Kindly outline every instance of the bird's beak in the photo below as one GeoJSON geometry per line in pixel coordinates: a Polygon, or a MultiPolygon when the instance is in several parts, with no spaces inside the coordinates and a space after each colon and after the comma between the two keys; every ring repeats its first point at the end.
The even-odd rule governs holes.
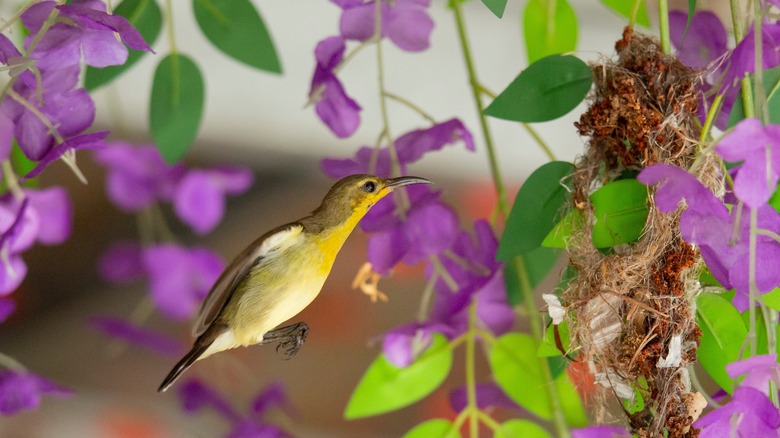
{"type": "Polygon", "coordinates": [[[404,177],[393,178],[388,180],[386,186],[392,190],[396,188],[414,184],[432,184],[431,181],[424,178],[411,176],[402,176],[404,177]]]}

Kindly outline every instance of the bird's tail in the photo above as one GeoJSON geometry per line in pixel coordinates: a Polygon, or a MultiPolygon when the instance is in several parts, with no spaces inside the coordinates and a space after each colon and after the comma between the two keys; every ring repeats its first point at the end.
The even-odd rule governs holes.
{"type": "Polygon", "coordinates": [[[165,392],[179,377],[188,368],[203,355],[222,331],[213,328],[208,330],[196,340],[191,350],[176,364],[163,381],[158,389],[158,392],[165,392]]]}

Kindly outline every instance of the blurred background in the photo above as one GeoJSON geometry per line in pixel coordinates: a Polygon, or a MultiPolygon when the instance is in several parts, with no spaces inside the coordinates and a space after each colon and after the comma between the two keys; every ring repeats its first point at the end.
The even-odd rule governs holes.
{"type": "MultiPolygon", "coordinates": [[[[22,362],[29,369],[77,392],[71,399],[46,398],[40,409],[0,420],[0,437],[207,437],[224,435],[229,425],[213,412],[189,417],[181,409],[175,389],[159,395],[155,388],[179,357],[166,357],[132,346],[120,346],[89,326],[91,316],[127,317],[143,305],[148,295],[143,284],[114,287],[97,275],[96,261],[113,240],[137,238],[136,218],[121,213],[108,202],[103,185],[104,171],[93,163],[88,153],[79,153],[79,163],[90,184],[81,186],[63,164],[54,164],[43,176],[41,186],[66,185],[75,204],[74,233],[66,245],[36,248],[24,254],[30,270],[22,287],[13,294],[18,310],[0,329],[0,350],[22,362]]],[[[238,164],[251,166],[256,178],[253,188],[241,197],[229,198],[226,217],[216,231],[199,239],[170,216],[176,232],[185,243],[207,246],[229,260],[251,240],[274,226],[302,217],[316,207],[331,184],[318,165],[323,157],[350,157],[359,146],[373,144],[380,129],[375,58],[371,48],[360,54],[339,74],[349,94],[363,107],[361,128],[347,140],[336,139],[305,104],[314,66],[313,51],[317,41],[338,32],[339,7],[325,0],[254,0],[271,32],[285,71],[279,77],[251,69],[221,55],[197,30],[190,2],[174,0],[176,41],[180,51],[196,59],[206,80],[206,110],[198,140],[186,158],[188,165],[238,164]]],[[[280,381],[286,389],[293,412],[270,417],[295,436],[328,437],[399,436],[425,418],[453,416],[444,389],[423,402],[378,418],[346,422],[342,415],[352,389],[380,350],[379,335],[414,318],[418,308],[423,274],[416,267],[402,268],[379,284],[391,301],[377,304],[349,286],[365,258],[365,235],[357,231],[345,245],[319,298],[293,321],[306,321],[311,329],[304,349],[288,362],[270,346],[234,350],[198,363],[187,373],[201,377],[217,387],[242,409],[267,384],[280,381]]],[[[434,0],[428,11],[436,24],[428,52],[409,55],[385,43],[387,88],[415,102],[441,121],[457,116],[472,130],[478,150],[470,154],[460,144],[430,155],[409,170],[434,181],[447,200],[459,209],[464,224],[491,214],[495,199],[453,18],[444,1],[434,0]]],[[[500,93],[526,65],[520,16],[525,2],[511,0],[501,21],[476,0],[464,5],[479,76],[490,90],[500,93]]],[[[148,105],[154,67],[169,49],[163,34],[154,47],[158,55],[148,56],[116,81],[93,94],[99,112],[95,128],[112,130],[112,138],[148,143],[148,105]]],[[[491,119],[501,169],[513,195],[526,176],[547,159],[519,124],[491,119]]],[[[610,55],[625,23],[594,0],[570,0],[579,18],[579,57],[589,61],[610,55]]],[[[572,160],[584,145],[572,125],[582,108],[554,122],[534,125],[560,160],[572,160]]],[[[166,332],[190,345],[189,324],[176,324],[154,313],[143,325],[166,332]]],[[[395,137],[424,123],[403,107],[391,106],[390,124],[395,137]]],[[[454,370],[445,389],[463,384],[462,354],[456,354],[454,370]]],[[[24,1],[1,0],[0,17],[10,17],[24,1]]]]}

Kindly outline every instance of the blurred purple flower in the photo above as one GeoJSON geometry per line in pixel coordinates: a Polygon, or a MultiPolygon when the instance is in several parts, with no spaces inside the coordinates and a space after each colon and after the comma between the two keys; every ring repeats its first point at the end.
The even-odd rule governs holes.
{"type": "MultiPolygon", "coordinates": [[[[499,407],[516,410],[520,410],[520,407],[506,395],[504,391],[498,387],[498,385],[492,382],[486,383],[477,383],[476,388],[477,408],[484,409],[491,407],[499,407]]],[[[460,386],[450,392],[449,397],[450,405],[455,412],[460,412],[466,408],[468,401],[467,390],[466,386],[460,386]]]]}
{"type": "Polygon", "coordinates": [[[30,202],[26,199],[20,204],[12,209],[0,203],[0,229],[4,230],[0,236],[0,259],[4,268],[0,271],[0,295],[6,295],[15,290],[21,283],[26,275],[27,267],[19,254],[30,247],[34,242],[37,231],[38,223],[32,221],[32,217],[26,213],[30,202]]]}
{"type": "Polygon", "coordinates": [[[769,396],[769,380],[773,381],[776,385],[780,384],[780,365],[777,361],[777,354],[764,354],[725,365],[729,377],[736,379],[738,376],[745,375],[745,378],[740,382],[740,387],[749,387],[760,391],[769,396]]]}
{"type": "Polygon", "coordinates": [[[584,428],[571,430],[572,438],[630,438],[632,435],[625,428],[617,426],[599,425],[595,425],[584,428]]]}
{"type": "Polygon", "coordinates": [[[777,431],[780,426],[780,414],[777,409],[764,393],[749,387],[740,387],[735,390],[731,402],[708,413],[694,422],[693,426],[700,429],[699,438],[732,436],[749,437],[762,437],[777,436],[777,431]]]}
{"type": "Polygon", "coordinates": [[[142,278],[145,273],[143,262],[143,250],[137,242],[120,241],[113,244],[101,257],[98,263],[98,268],[101,275],[106,280],[117,283],[123,283],[142,278]]]}
{"type": "Polygon", "coordinates": [[[38,67],[44,69],[80,64],[82,54],[85,64],[95,67],[125,64],[128,52],[123,42],[132,49],[150,51],[151,49],[137,30],[123,17],[119,15],[107,14],[105,5],[99,1],[87,1],[65,5],[58,5],[53,1],[45,1],[31,6],[20,18],[30,33],[24,46],[28,46],[55,7],[58,9],[58,21],[49,28],[30,56],[38,60],[38,67]],[[115,33],[119,35],[122,41],[117,40],[115,33]]]}
{"type": "MultiPolygon", "coordinates": [[[[397,0],[391,1],[383,0],[381,6],[381,35],[388,38],[400,49],[411,52],[423,51],[429,47],[430,35],[434,27],[434,23],[427,13],[427,9],[430,5],[430,0],[397,0]]],[[[375,2],[333,0],[343,10],[340,21],[340,32],[344,38],[361,41],[367,41],[375,35],[375,21],[376,6],[375,2]]]]}
{"type": "Polygon", "coordinates": [[[180,386],[179,394],[185,411],[193,414],[206,408],[211,408],[221,415],[231,423],[231,430],[226,436],[232,438],[282,438],[290,436],[277,427],[262,423],[262,416],[271,406],[284,403],[285,399],[283,388],[278,384],[274,384],[265,389],[257,396],[254,404],[246,415],[241,415],[234,407],[228,398],[223,396],[215,390],[196,379],[190,379],[180,386]]]}
{"type": "Polygon", "coordinates": [[[717,16],[709,11],[700,10],[695,12],[691,20],[687,33],[685,31],[688,18],[688,13],[681,11],[670,11],[669,16],[669,27],[671,43],[675,46],[678,58],[689,67],[696,69],[702,69],[708,66],[711,62],[720,57],[728,50],[727,43],[727,34],[725,28],[717,16]]]}
{"type": "Polygon", "coordinates": [[[0,298],[0,323],[5,322],[15,310],[16,308],[14,301],[10,300],[11,299],[0,298]]]}
{"type": "MultiPolygon", "coordinates": [[[[735,230],[736,208],[730,213],[724,204],[691,174],[675,166],[658,164],[645,169],[638,175],[638,180],[648,185],[663,182],[658,188],[654,198],[658,208],[667,213],[674,212],[681,201],[685,200],[687,207],[680,217],[680,227],[683,237],[687,242],[700,245],[701,254],[711,272],[724,287],[737,290],[733,303],[741,311],[748,308],[749,275],[749,227],[750,209],[745,207],[740,216],[740,221],[735,230]]],[[[780,257],[780,245],[769,236],[758,235],[757,239],[756,252],[756,284],[760,292],[766,292],[780,284],[780,271],[776,269],[773,261],[780,257]]],[[[780,234],[780,214],[770,206],[763,204],[757,211],[758,227],[780,234]]]]}
{"type": "Polygon", "coordinates": [[[310,100],[315,102],[315,111],[320,118],[338,138],[345,138],[351,136],[356,130],[360,123],[360,114],[361,108],[358,103],[348,96],[343,86],[333,70],[342,62],[346,46],[343,38],[335,36],[320,41],[315,49],[315,57],[317,62],[312,79],[309,95],[310,100]]]}
{"type": "Polygon", "coordinates": [[[407,366],[414,362],[431,344],[433,339],[432,333],[437,332],[439,327],[435,327],[429,324],[410,323],[395,328],[384,335],[382,349],[388,361],[397,367],[402,368],[407,366]]]}
{"type": "Polygon", "coordinates": [[[253,179],[252,173],[247,168],[229,167],[210,169],[198,169],[189,171],[178,184],[175,191],[173,200],[174,210],[179,218],[193,229],[197,234],[205,234],[213,230],[219,223],[224,215],[225,207],[225,196],[241,194],[251,186],[253,179]]]}
{"type": "Polygon", "coordinates": [[[228,399],[224,397],[214,389],[197,379],[190,379],[179,386],[179,394],[182,406],[187,413],[196,413],[207,408],[211,408],[223,416],[232,421],[238,421],[240,417],[228,399]]]}
{"type": "Polygon", "coordinates": [[[10,155],[14,134],[14,122],[0,109],[0,161],[6,160],[10,155]]]}
{"type": "Polygon", "coordinates": [[[780,125],[770,125],[764,126],[761,121],[755,118],[748,118],[738,123],[733,130],[719,141],[715,151],[726,160],[734,162],[744,161],[734,180],[734,194],[749,207],[754,209],[766,204],[777,186],[777,182],[780,177],[780,125]],[[767,146],[771,159],[771,163],[767,163],[767,146]]]}
{"type": "Polygon", "coordinates": [[[186,171],[182,164],[171,166],[166,163],[155,146],[151,145],[136,146],[126,143],[113,143],[107,148],[94,153],[96,161],[107,169],[106,186],[109,198],[122,210],[126,212],[137,212],[149,206],[157,200],[168,200],[172,199],[176,186],[186,171]]]}
{"type": "Polygon", "coordinates": [[[116,338],[146,349],[148,349],[167,356],[178,357],[186,351],[184,345],[180,342],[163,333],[142,327],[137,326],[127,321],[121,319],[106,317],[94,317],[90,321],[91,325],[108,336],[116,338]]]}
{"type": "Polygon", "coordinates": [[[142,260],[144,268],[149,277],[151,297],[153,301],[159,310],[169,317],[176,319],[182,319],[189,318],[197,309],[199,305],[223,270],[224,262],[215,254],[205,248],[188,248],[173,244],[162,244],[144,249],[142,260]]]}
{"type": "Polygon", "coordinates": [[[39,225],[37,229],[36,240],[40,243],[46,245],[54,245],[63,243],[69,238],[72,230],[73,214],[73,208],[67,191],[61,187],[51,187],[39,190],[29,189],[24,190],[25,195],[29,201],[29,213],[39,217],[36,221],[39,225]]]}
{"type": "Polygon", "coordinates": [[[48,380],[29,372],[7,370],[0,372],[0,414],[7,416],[13,415],[21,411],[34,409],[39,406],[43,395],[51,395],[60,397],[64,397],[72,395],[72,391],[68,390],[48,380]]]}

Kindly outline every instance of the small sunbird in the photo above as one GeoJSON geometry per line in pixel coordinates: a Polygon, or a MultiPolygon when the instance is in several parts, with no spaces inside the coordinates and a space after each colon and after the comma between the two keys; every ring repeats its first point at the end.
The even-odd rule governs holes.
{"type": "Polygon", "coordinates": [[[343,244],[358,223],[374,204],[397,188],[413,184],[431,184],[427,179],[410,176],[387,179],[365,174],[346,176],[334,184],[318,207],[309,216],[274,229],[261,236],[240,253],[229,265],[217,280],[203,302],[193,328],[193,334],[196,339],[191,349],[173,368],[157,390],[166,391],[186,369],[196,361],[221,351],[238,347],[276,342],[291,356],[299,351],[308,333],[308,326],[302,322],[279,328],[277,326],[298,314],[316,298],[330,272],[336,257],[343,244]]]}

